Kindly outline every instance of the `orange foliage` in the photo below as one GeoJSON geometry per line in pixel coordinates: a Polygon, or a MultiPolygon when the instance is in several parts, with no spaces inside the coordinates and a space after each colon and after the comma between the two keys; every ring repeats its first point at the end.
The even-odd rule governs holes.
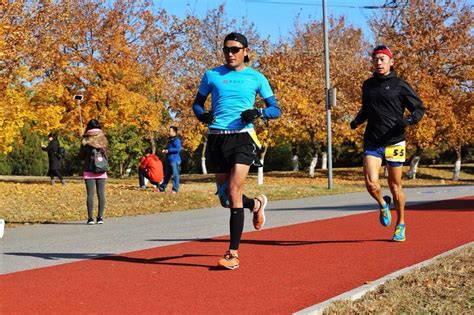
{"type": "MultiPolygon", "coordinates": [[[[281,119],[272,124],[272,130],[279,142],[288,142],[295,144],[306,142],[311,142],[313,154],[317,153],[316,148],[326,143],[326,119],[324,65],[323,30],[321,23],[313,21],[303,26],[297,26],[295,36],[290,44],[284,42],[260,59],[262,70],[267,76],[277,95],[283,114],[281,119]]],[[[331,86],[337,88],[338,106],[333,108],[332,115],[333,122],[332,126],[334,143],[338,144],[346,140],[359,141],[360,137],[350,131],[348,123],[360,106],[360,88],[362,81],[366,78],[368,66],[363,54],[366,45],[363,40],[361,31],[345,24],[345,19],[331,20],[331,28],[329,36],[331,86]]]]}
{"type": "Polygon", "coordinates": [[[410,128],[408,137],[411,143],[420,148],[429,148],[434,149],[444,145],[457,150],[463,145],[473,143],[473,137],[474,109],[472,105],[472,66],[474,59],[472,52],[472,45],[473,41],[472,30],[474,16],[468,4],[458,1],[406,0],[397,9],[385,11],[383,15],[374,19],[371,23],[371,27],[378,36],[378,41],[390,45],[395,53],[395,66],[398,73],[411,84],[420,96],[427,108],[426,115],[416,128],[410,128]]]}
{"type": "MultiPolygon", "coordinates": [[[[223,37],[232,30],[247,34],[251,49],[251,62],[268,77],[282,110],[282,118],[270,123],[268,127],[258,126],[266,146],[284,142],[296,143],[311,142],[313,153],[326,142],[323,32],[321,22],[311,21],[304,25],[296,24],[291,40],[273,44],[260,38],[254,26],[246,21],[227,20],[224,5],[210,11],[203,19],[190,15],[180,19],[157,10],[147,1],[117,0],[110,3],[102,0],[60,1],[3,1],[0,10],[0,152],[8,152],[24,124],[28,123],[35,130],[45,134],[52,129],[80,133],[78,104],[72,99],[75,94],[85,95],[80,107],[84,121],[97,117],[105,127],[135,126],[149,139],[165,135],[170,122],[180,127],[185,148],[194,151],[202,141],[206,128],[195,119],[191,107],[200,80],[206,69],[219,65],[224,61],[221,50],[223,37]]],[[[384,11],[372,20],[371,27],[376,32],[377,40],[391,46],[396,55],[396,69],[417,91],[428,108],[426,116],[417,127],[409,129],[409,140],[420,148],[434,148],[442,143],[455,149],[473,141],[472,70],[472,28],[473,14],[468,5],[461,1],[405,0],[397,8],[384,11]]],[[[337,145],[346,141],[360,144],[362,128],[356,132],[350,130],[348,124],[360,107],[360,90],[362,82],[371,75],[367,44],[360,29],[356,29],[341,18],[332,21],[329,35],[331,86],[338,89],[338,103],[332,112],[333,143],[337,145]]]]}

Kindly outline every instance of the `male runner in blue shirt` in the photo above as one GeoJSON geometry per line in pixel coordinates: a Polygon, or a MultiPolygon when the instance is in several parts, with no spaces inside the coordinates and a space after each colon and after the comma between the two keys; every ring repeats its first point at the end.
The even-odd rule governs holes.
{"type": "Polygon", "coordinates": [[[243,34],[232,32],[225,37],[223,50],[225,58],[225,65],[208,70],[202,78],[196,98],[193,105],[193,110],[198,119],[209,126],[207,152],[211,168],[215,175],[218,193],[222,206],[230,208],[230,246],[223,259],[219,259],[218,266],[229,269],[235,269],[239,267],[238,250],[244,224],[244,208],[250,209],[253,213],[253,222],[255,229],[260,230],[266,221],[264,211],[268,200],[263,194],[253,199],[246,197],[243,193],[243,187],[251,165],[260,165],[256,150],[260,145],[253,129],[253,121],[258,118],[269,119],[279,118],[281,112],[268,81],[263,74],[245,65],[249,60],[249,51],[247,39],[243,34]],[[253,108],[257,92],[264,101],[267,108],[261,109],[253,108]],[[209,94],[212,94],[212,107],[210,111],[205,110],[204,105],[209,94]]]}

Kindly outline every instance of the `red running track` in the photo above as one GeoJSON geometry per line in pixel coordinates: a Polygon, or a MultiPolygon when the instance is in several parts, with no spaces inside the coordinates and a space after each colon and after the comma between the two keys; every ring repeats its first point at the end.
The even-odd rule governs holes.
{"type": "Polygon", "coordinates": [[[227,238],[219,238],[154,248],[112,256],[8,274],[0,277],[0,313],[173,313],[207,314],[216,313],[289,313],[303,309],[403,268],[417,263],[474,240],[474,195],[467,198],[448,200],[408,208],[407,242],[401,243],[389,242],[394,228],[383,228],[378,222],[378,213],[374,212],[281,227],[244,234],[240,252],[242,268],[232,271],[221,271],[214,268],[216,262],[227,247],[227,238]]]}

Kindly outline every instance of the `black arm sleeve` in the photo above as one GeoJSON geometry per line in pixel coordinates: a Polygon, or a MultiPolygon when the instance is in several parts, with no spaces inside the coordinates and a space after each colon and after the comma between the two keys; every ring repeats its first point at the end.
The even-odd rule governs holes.
{"type": "Polygon", "coordinates": [[[198,92],[193,103],[192,109],[196,117],[199,117],[205,110],[204,105],[207,98],[207,96],[203,95],[198,92]]]}
{"type": "Polygon", "coordinates": [[[362,88],[362,106],[360,110],[356,116],[354,120],[357,124],[358,125],[360,125],[364,123],[367,119],[367,114],[365,109],[366,107],[365,103],[367,102],[365,101],[366,97],[365,89],[366,86],[365,81],[362,88]]]}
{"type": "Polygon", "coordinates": [[[422,118],[426,110],[421,100],[409,84],[402,80],[400,84],[402,91],[403,100],[404,104],[411,113],[404,119],[408,124],[413,125],[419,122],[422,118]]]}

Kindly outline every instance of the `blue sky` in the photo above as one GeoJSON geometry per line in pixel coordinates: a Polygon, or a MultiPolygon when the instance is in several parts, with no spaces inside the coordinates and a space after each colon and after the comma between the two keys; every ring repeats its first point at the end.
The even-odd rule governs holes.
{"type": "MultiPolygon", "coordinates": [[[[249,21],[254,23],[259,33],[264,37],[270,36],[271,41],[278,41],[279,37],[287,38],[292,30],[294,21],[297,15],[302,22],[309,19],[322,20],[322,0],[212,0],[154,0],[155,7],[166,9],[168,13],[182,17],[188,12],[201,17],[210,9],[216,8],[221,4],[225,5],[225,12],[229,18],[239,18],[245,15],[249,21]]],[[[367,39],[372,39],[370,30],[368,29],[367,22],[377,10],[364,8],[364,6],[380,6],[388,1],[382,0],[327,0],[328,15],[339,16],[344,15],[348,22],[357,27],[362,28],[367,39]]]]}

